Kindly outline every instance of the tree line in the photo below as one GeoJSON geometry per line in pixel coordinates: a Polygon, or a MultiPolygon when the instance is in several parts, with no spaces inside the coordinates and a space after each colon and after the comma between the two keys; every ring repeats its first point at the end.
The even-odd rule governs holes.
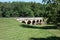
{"type": "Polygon", "coordinates": [[[13,3],[9,2],[0,2],[0,17],[39,17],[44,16],[43,13],[44,13],[44,9],[42,4],[33,2],[11,2],[13,3]]]}

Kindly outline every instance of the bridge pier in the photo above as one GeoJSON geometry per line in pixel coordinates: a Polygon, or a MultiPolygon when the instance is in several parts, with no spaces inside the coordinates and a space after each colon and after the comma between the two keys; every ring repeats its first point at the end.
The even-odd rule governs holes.
{"type": "Polygon", "coordinates": [[[27,23],[29,21],[25,21],[27,25],[27,23]]]}
{"type": "Polygon", "coordinates": [[[31,20],[31,26],[33,21],[34,20],[31,20]]]}
{"type": "Polygon", "coordinates": [[[34,25],[38,24],[37,23],[37,20],[36,19],[34,25]]]}

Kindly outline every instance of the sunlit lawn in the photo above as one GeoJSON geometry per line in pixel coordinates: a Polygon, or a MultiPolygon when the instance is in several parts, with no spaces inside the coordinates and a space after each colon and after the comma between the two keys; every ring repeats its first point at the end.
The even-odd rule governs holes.
{"type": "Polygon", "coordinates": [[[52,36],[59,36],[60,38],[60,30],[54,29],[39,29],[29,28],[25,28],[20,25],[22,24],[15,20],[17,19],[14,18],[0,18],[0,40],[30,40],[30,38],[44,38],[52,36]],[[53,31],[54,30],[56,31],[53,31]]]}

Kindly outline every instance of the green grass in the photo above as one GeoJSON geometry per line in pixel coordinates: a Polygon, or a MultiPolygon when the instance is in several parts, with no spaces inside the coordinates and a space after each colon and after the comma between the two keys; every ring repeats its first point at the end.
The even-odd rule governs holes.
{"type": "Polygon", "coordinates": [[[33,28],[25,28],[21,26],[21,23],[19,23],[18,21],[17,22],[15,18],[0,18],[0,40],[29,40],[30,38],[46,38],[46,37],[55,36],[58,34],[60,35],[59,33],[60,33],[60,29],[56,35],[54,33],[56,33],[57,31],[56,32],[54,31],[54,33],[45,29],[33,29],[33,28]]]}

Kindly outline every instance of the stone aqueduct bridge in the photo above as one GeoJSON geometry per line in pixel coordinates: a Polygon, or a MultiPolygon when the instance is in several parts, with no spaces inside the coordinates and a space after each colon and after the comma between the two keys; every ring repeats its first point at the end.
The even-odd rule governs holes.
{"type": "Polygon", "coordinates": [[[44,18],[42,17],[21,17],[16,19],[18,20],[18,21],[22,23],[34,25],[39,24],[43,25],[41,24],[46,24],[46,22],[44,22],[44,18]]]}

